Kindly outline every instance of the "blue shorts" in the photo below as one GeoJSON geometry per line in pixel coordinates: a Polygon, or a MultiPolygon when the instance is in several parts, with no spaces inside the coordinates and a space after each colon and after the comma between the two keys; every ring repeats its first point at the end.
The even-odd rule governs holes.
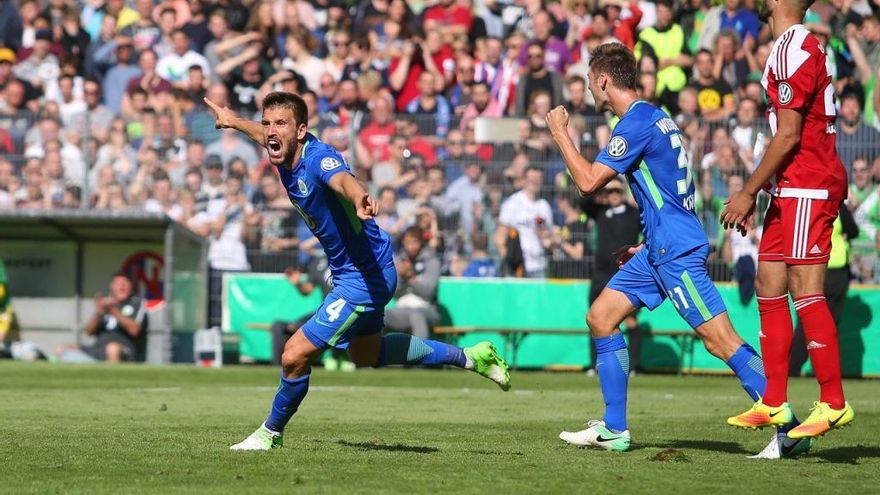
{"type": "Polygon", "coordinates": [[[648,249],[642,249],[625,264],[612,278],[607,287],[625,294],[636,308],[645,307],[652,310],[661,304],[667,297],[671,299],[676,309],[692,328],[696,328],[726,310],[719,293],[709,277],[706,266],[708,247],[704,246],[692,252],[658,266],[651,265],[648,261],[648,249]]]}
{"type": "Polygon", "coordinates": [[[397,273],[395,267],[392,265],[384,269],[382,275],[385,281],[385,287],[374,287],[372,293],[354,289],[346,285],[335,286],[325,298],[320,308],[302,327],[302,332],[311,343],[321,350],[330,347],[347,350],[349,343],[353,337],[376,334],[383,330],[385,305],[391,300],[397,285],[397,273]]]}

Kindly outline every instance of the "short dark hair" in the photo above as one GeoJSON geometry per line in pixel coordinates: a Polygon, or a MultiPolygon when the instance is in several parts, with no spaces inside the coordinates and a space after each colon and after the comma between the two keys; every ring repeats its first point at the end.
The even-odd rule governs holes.
{"type": "Polygon", "coordinates": [[[625,89],[636,90],[637,86],[637,77],[638,73],[636,61],[632,52],[625,45],[615,42],[611,42],[600,45],[593,50],[590,61],[590,67],[596,75],[605,74],[609,77],[614,85],[620,88],[625,89]]]}
{"type": "Polygon", "coordinates": [[[425,235],[424,230],[420,227],[415,225],[406,229],[402,234],[401,239],[407,237],[411,237],[415,238],[424,243],[425,235]]]}
{"type": "Polygon", "coordinates": [[[279,91],[275,91],[266,95],[263,101],[263,110],[278,107],[287,108],[291,110],[298,125],[308,123],[308,111],[307,106],[302,97],[294,93],[279,91]]]}

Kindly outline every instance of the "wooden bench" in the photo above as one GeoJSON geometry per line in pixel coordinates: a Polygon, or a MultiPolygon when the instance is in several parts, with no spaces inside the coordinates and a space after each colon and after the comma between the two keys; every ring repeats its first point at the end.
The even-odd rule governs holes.
{"type": "MultiPolygon", "coordinates": [[[[470,333],[499,333],[505,341],[505,353],[513,369],[517,369],[517,356],[519,348],[526,336],[530,334],[575,335],[589,334],[588,329],[519,329],[464,326],[440,326],[433,329],[434,334],[454,337],[470,333]]],[[[663,336],[673,338],[679,347],[679,360],[677,370],[678,375],[684,374],[685,360],[685,354],[689,355],[690,361],[689,371],[693,371],[693,359],[694,341],[698,338],[695,332],[688,330],[653,330],[644,333],[648,336],[663,336]]]]}

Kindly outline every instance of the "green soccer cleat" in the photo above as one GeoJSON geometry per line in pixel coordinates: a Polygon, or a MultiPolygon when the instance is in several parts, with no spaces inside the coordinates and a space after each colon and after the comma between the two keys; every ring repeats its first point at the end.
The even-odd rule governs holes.
{"type": "Polygon", "coordinates": [[[273,432],[266,428],[264,423],[259,428],[243,441],[230,447],[230,450],[241,451],[265,451],[283,447],[283,436],[279,433],[273,432]]]}
{"type": "Polygon", "coordinates": [[[616,434],[606,427],[604,422],[599,420],[590,420],[586,425],[584,430],[573,432],[564,431],[559,434],[559,438],[567,443],[581,447],[595,447],[610,451],[625,452],[629,450],[631,445],[631,437],[628,430],[616,434]]]}
{"type": "Polygon", "coordinates": [[[464,348],[463,351],[468,361],[469,366],[468,368],[483,376],[497,383],[502,390],[506,391],[510,389],[510,377],[508,365],[505,361],[497,352],[493,344],[489,342],[481,342],[470,347],[464,348]]]}

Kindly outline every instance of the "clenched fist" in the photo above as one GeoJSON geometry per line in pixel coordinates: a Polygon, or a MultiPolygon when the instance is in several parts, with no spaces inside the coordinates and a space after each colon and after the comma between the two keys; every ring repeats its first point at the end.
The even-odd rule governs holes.
{"type": "Polygon", "coordinates": [[[566,133],[567,131],[569,120],[569,115],[566,109],[560,105],[553,109],[546,115],[545,120],[547,123],[551,134],[566,133]]]}

